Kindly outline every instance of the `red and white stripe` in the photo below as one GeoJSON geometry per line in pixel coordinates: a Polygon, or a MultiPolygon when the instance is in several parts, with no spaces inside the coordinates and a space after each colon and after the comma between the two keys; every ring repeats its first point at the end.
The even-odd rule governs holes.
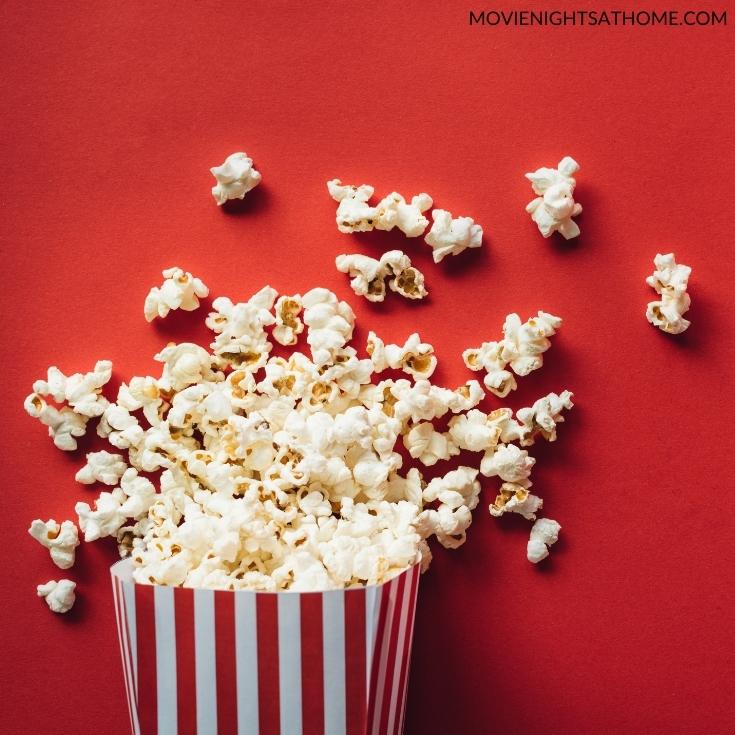
{"type": "Polygon", "coordinates": [[[193,590],[133,583],[131,560],[123,560],[111,569],[125,685],[133,735],[401,735],[403,723],[419,574],[417,565],[382,586],[314,593],[193,590]]]}

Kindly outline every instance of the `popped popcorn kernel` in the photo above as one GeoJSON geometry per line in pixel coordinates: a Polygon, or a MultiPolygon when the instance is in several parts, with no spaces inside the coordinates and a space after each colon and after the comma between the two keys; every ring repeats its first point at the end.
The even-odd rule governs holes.
{"type": "Polygon", "coordinates": [[[573,195],[576,185],[576,181],[573,176],[580,168],[578,163],[567,155],[559,163],[557,169],[539,168],[536,172],[524,174],[531,183],[532,188],[537,197],[526,206],[526,210],[537,225],[544,238],[548,238],[557,230],[566,240],[579,236],[580,230],[573,218],[582,212],[582,206],[574,200],[573,195]]]}
{"type": "Polygon", "coordinates": [[[75,550],[79,543],[77,528],[71,521],[64,521],[59,525],[53,518],[45,522],[39,519],[35,519],[28,530],[30,535],[49,550],[52,561],[61,569],[69,569],[74,565],[75,557],[75,550]]]}
{"type": "Polygon", "coordinates": [[[222,164],[210,169],[218,183],[212,189],[212,195],[219,207],[229,199],[243,199],[246,193],[259,184],[262,178],[261,174],[254,168],[252,159],[243,152],[237,152],[228,156],[222,164]]]}
{"type": "Polygon", "coordinates": [[[557,541],[561,527],[559,523],[551,519],[542,518],[537,520],[532,527],[527,547],[527,557],[530,562],[537,563],[549,556],[549,548],[557,541]]]}
{"type": "Polygon", "coordinates": [[[199,299],[208,296],[210,289],[198,278],[178,267],[172,267],[161,272],[164,278],[162,287],[152,287],[145,300],[144,313],[146,320],[150,322],[157,317],[165,318],[171,310],[181,309],[185,311],[194,311],[200,306],[199,299]]]}
{"type": "Polygon", "coordinates": [[[62,579],[58,581],[51,580],[45,584],[37,586],[37,596],[44,598],[50,610],[56,613],[62,614],[68,612],[73,606],[75,602],[75,593],[76,583],[67,579],[62,579]]]}
{"type": "Polygon", "coordinates": [[[372,302],[382,302],[386,294],[386,282],[391,290],[406,298],[419,300],[428,294],[424,285],[425,281],[422,273],[411,265],[410,258],[400,251],[394,250],[386,253],[378,260],[360,254],[340,255],[336,258],[336,267],[340,272],[347,273],[351,277],[350,286],[354,292],[372,302]]]}
{"type": "Polygon", "coordinates": [[[439,263],[448,255],[457,255],[468,248],[478,248],[482,245],[483,231],[482,227],[474,222],[473,218],[467,217],[454,218],[449,211],[435,208],[432,212],[433,224],[425,240],[432,248],[434,262],[439,263]]]}
{"type": "Polygon", "coordinates": [[[653,274],[646,279],[647,284],[656,290],[661,297],[658,301],[649,302],[647,307],[646,316],[649,322],[663,331],[670,334],[680,334],[690,327],[690,322],[682,316],[690,308],[691,300],[687,290],[691,268],[685,265],[677,264],[673,253],[663,255],[659,253],[655,257],[654,262],[656,269],[653,274]]]}

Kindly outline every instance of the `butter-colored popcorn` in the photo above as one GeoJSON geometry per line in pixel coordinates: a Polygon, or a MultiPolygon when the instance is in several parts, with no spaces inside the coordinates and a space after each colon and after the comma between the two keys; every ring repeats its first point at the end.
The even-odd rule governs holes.
{"type": "Polygon", "coordinates": [[[577,162],[567,155],[559,163],[557,169],[541,168],[534,172],[525,174],[526,178],[531,182],[532,188],[537,197],[526,206],[526,210],[532,217],[543,237],[547,238],[557,231],[566,239],[577,237],[580,233],[579,226],[571,219],[582,212],[582,206],[573,199],[576,182],[573,176],[580,168],[577,162]]]}
{"type": "Polygon", "coordinates": [[[355,321],[354,313],[351,308],[346,302],[338,300],[335,294],[323,288],[315,288],[306,293],[303,298],[304,312],[303,320],[308,329],[307,340],[311,350],[314,363],[318,366],[323,366],[351,339],[355,321]]]}
{"type": "Polygon", "coordinates": [[[431,197],[424,193],[414,196],[409,204],[398,192],[392,192],[382,199],[375,207],[368,203],[374,192],[374,187],[364,184],[358,187],[343,185],[339,179],[333,179],[326,183],[331,197],[338,202],[336,220],[339,231],[344,233],[363,232],[375,229],[390,231],[397,226],[407,237],[416,237],[424,233],[429,220],[422,214],[433,206],[431,197]]]}
{"type": "Polygon", "coordinates": [[[32,522],[28,531],[31,536],[49,550],[52,561],[61,569],[67,569],[73,566],[75,559],[75,550],[79,543],[77,528],[75,524],[68,520],[58,524],[53,518],[46,522],[37,519],[32,522]]]}
{"type": "Polygon", "coordinates": [[[350,285],[354,292],[372,302],[383,302],[386,292],[386,280],[390,289],[405,298],[420,299],[427,295],[423,274],[411,265],[410,258],[401,251],[393,250],[386,253],[378,260],[362,254],[338,255],[335,261],[337,269],[351,277],[350,285]]]}
{"type": "Polygon", "coordinates": [[[549,337],[553,336],[562,323],[561,319],[543,311],[539,311],[537,317],[532,317],[522,324],[519,316],[514,313],[507,316],[503,326],[504,338],[497,342],[485,342],[478,348],[471,348],[464,351],[462,356],[466,366],[475,371],[486,370],[484,384],[495,395],[502,398],[517,387],[514,375],[525,376],[543,365],[543,353],[548,350],[551,344],[549,337]]]}
{"type": "Polygon", "coordinates": [[[417,379],[425,379],[431,377],[437,364],[433,346],[427,343],[421,342],[418,333],[414,333],[409,336],[403,346],[392,344],[386,345],[372,330],[367,337],[367,351],[376,372],[381,372],[387,369],[401,370],[417,379]]]}
{"type": "Polygon", "coordinates": [[[526,486],[511,482],[504,482],[501,487],[494,501],[489,507],[490,514],[498,518],[508,512],[516,513],[528,520],[535,520],[537,511],[543,506],[543,499],[531,494],[526,486]]]}
{"type": "Polygon", "coordinates": [[[433,258],[435,263],[439,263],[448,255],[456,255],[468,248],[478,248],[482,245],[483,231],[481,226],[475,223],[471,217],[463,217],[453,218],[450,212],[440,209],[432,210],[433,225],[424,240],[433,248],[433,258]]]}
{"type": "Polygon", "coordinates": [[[273,337],[280,345],[289,346],[296,344],[298,339],[298,335],[303,333],[304,325],[300,317],[303,310],[302,300],[300,293],[292,296],[280,296],[275,303],[275,324],[272,331],[273,337]]]}
{"type": "Polygon", "coordinates": [[[542,518],[537,520],[532,527],[527,547],[527,557],[530,562],[537,563],[546,558],[549,554],[549,547],[557,541],[561,527],[559,523],[551,519],[542,518]]]}
{"type": "Polygon", "coordinates": [[[647,284],[656,290],[661,297],[659,301],[648,302],[646,317],[650,323],[669,334],[679,334],[683,332],[690,326],[690,322],[682,316],[689,309],[691,302],[687,289],[691,268],[685,265],[677,264],[673,253],[663,255],[659,253],[655,256],[654,263],[656,269],[653,274],[646,279],[647,284]]]}
{"type": "Polygon", "coordinates": [[[152,287],[146,298],[144,306],[144,313],[146,320],[150,322],[157,317],[165,318],[171,310],[181,309],[185,311],[192,311],[197,309],[200,304],[199,299],[208,296],[210,289],[198,278],[178,267],[167,268],[162,273],[164,279],[162,287],[152,287]]]}
{"type": "Polygon", "coordinates": [[[512,444],[501,444],[486,451],[481,462],[480,471],[486,477],[499,476],[504,482],[522,483],[528,479],[532,468],[535,463],[535,459],[529,456],[527,450],[522,450],[512,444]]]}
{"type": "Polygon", "coordinates": [[[92,484],[96,482],[101,482],[108,485],[116,485],[123,474],[127,469],[127,465],[121,454],[114,454],[104,451],[87,453],[86,458],[87,462],[76,474],[75,481],[85,484],[92,484]]]}
{"type": "Polygon", "coordinates": [[[44,598],[50,610],[56,613],[65,613],[72,609],[75,602],[75,593],[76,583],[67,579],[62,579],[58,581],[51,580],[45,584],[37,586],[37,596],[44,598]]]}
{"type": "Polygon", "coordinates": [[[261,182],[262,176],[253,166],[253,161],[243,152],[237,152],[228,156],[222,165],[209,169],[218,182],[212,189],[212,195],[219,206],[231,199],[243,199],[246,194],[261,182]]]}

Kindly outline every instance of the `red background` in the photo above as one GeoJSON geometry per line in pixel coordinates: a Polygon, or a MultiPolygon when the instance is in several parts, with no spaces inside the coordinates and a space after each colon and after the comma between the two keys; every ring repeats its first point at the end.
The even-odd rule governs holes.
{"type": "Polygon", "coordinates": [[[361,344],[369,328],[401,342],[414,328],[437,347],[441,365],[436,379],[452,386],[470,377],[458,356],[463,349],[497,337],[505,314],[548,310],[565,318],[543,369],[524,379],[509,405],[519,408],[550,390],[574,390],[577,403],[556,444],[534,447],[536,487],[565,530],[549,561],[535,568],[524,559],[528,525],[519,518],[493,520],[485,509],[496,483],[489,480],[466,546],[455,552],[440,550],[421,587],[407,733],[725,733],[732,722],[733,627],[732,426],[733,396],[732,284],[733,28],[469,28],[469,3],[246,3],[217,1],[190,3],[2,3],[2,175],[3,485],[3,733],[126,733],[128,728],[107,570],[115,549],[100,543],[81,547],[71,577],[79,582],[79,602],[70,616],[53,616],[35,596],[35,585],[61,574],[25,530],[34,517],[72,518],[75,501],[95,495],[72,478],[83,456],[58,451],[22,409],[23,398],[50,363],[67,372],[90,370],[96,358],[112,358],[117,380],[157,369],[151,357],[168,339],[207,340],[203,311],[147,326],[142,317],[143,299],[164,268],[176,263],[202,277],[216,295],[244,298],[267,282],[286,294],[323,284],[354,304],[361,344]],[[337,232],[325,182],[332,176],[410,195],[428,190],[438,206],[475,217],[486,229],[485,247],[434,266],[427,245],[390,232],[350,238],[337,232]],[[416,306],[391,297],[381,306],[358,300],[332,262],[340,251],[380,252],[402,246],[426,274],[431,298],[416,306]],[[543,240],[523,208],[532,196],[523,172],[555,163],[566,153],[580,161],[577,195],[584,208],[579,241],[543,240]],[[692,269],[690,331],[670,338],[649,325],[644,316],[653,255],[671,250],[692,269]],[[210,197],[210,167],[242,148],[252,155],[265,180],[241,205],[219,210],[210,197]]]}

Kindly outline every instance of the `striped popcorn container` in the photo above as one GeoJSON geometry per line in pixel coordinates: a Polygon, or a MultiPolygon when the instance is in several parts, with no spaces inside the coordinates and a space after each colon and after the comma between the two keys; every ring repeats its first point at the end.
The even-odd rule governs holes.
{"type": "Polygon", "coordinates": [[[111,568],[118,631],[133,735],[399,735],[402,731],[420,569],[416,565],[382,586],[310,593],[200,590],[136,584],[132,577],[132,560],[122,560],[111,568]]]}

